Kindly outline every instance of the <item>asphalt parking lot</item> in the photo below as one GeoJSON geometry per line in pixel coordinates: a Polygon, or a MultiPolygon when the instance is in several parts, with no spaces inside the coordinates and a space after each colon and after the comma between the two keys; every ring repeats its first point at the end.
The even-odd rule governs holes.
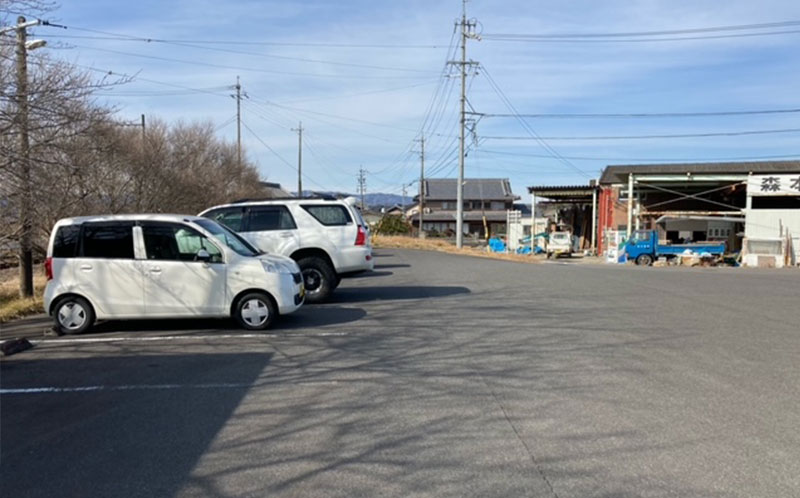
{"type": "Polygon", "coordinates": [[[0,361],[0,496],[192,497],[197,496],[329,496],[756,497],[800,497],[800,271],[617,267],[598,265],[525,264],[407,250],[378,250],[375,273],[344,281],[331,303],[305,307],[264,334],[242,332],[226,321],[108,322],[82,337],[43,337],[48,322],[38,317],[2,327],[3,338],[26,334],[36,347],[0,361]]]}

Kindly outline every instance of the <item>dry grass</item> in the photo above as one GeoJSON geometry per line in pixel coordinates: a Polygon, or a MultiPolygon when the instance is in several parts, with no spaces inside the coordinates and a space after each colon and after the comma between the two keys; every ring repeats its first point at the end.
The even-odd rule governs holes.
{"type": "Polygon", "coordinates": [[[18,271],[16,268],[0,270],[0,323],[2,323],[29,315],[41,312],[43,304],[42,297],[46,281],[42,268],[40,267],[34,269],[34,298],[19,298],[19,286],[18,271]]]}
{"type": "Polygon", "coordinates": [[[438,239],[421,239],[404,236],[387,236],[375,235],[372,239],[373,246],[377,248],[397,248],[426,250],[494,259],[530,263],[538,263],[542,258],[537,256],[495,253],[489,252],[485,249],[466,247],[459,249],[452,244],[446,241],[438,239]]]}

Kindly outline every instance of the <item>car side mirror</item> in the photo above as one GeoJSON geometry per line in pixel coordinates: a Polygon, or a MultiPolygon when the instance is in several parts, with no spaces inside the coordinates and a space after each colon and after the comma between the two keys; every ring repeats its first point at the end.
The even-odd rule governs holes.
{"type": "Polygon", "coordinates": [[[208,263],[212,259],[210,254],[207,250],[203,249],[199,249],[201,250],[198,250],[195,256],[195,261],[200,261],[208,263]]]}

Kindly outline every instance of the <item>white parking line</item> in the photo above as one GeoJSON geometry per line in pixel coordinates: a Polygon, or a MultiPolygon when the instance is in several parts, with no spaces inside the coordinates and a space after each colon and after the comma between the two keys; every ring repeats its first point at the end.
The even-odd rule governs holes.
{"type": "Polygon", "coordinates": [[[166,384],[132,385],[106,386],[101,385],[89,386],[59,387],[50,387],[8,388],[0,389],[0,395],[27,394],[64,393],[106,391],[156,390],[183,389],[211,389],[248,388],[253,387],[253,384],[245,383],[208,383],[206,384],[166,384]]]}
{"type": "Polygon", "coordinates": [[[30,342],[34,344],[55,344],[60,343],[64,344],[126,342],[146,342],[188,340],[242,339],[286,338],[293,337],[329,337],[346,336],[350,334],[346,332],[331,332],[329,333],[303,334],[230,334],[208,335],[182,335],[160,336],[130,337],[107,337],[85,338],[59,339],[47,339],[31,340],[30,342]]]}

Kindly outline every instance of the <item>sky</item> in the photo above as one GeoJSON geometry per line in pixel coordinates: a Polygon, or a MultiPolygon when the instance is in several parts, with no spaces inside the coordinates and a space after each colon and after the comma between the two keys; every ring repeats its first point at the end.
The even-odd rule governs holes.
{"type": "MultiPolygon", "coordinates": [[[[296,0],[141,0],[134,2],[69,0],[48,17],[68,28],[37,27],[35,37],[48,39],[50,54],[86,68],[136,76],[130,83],[98,93],[97,99],[119,108],[119,119],[135,121],[142,114],[171,122],[210,121],[224,140],[236,141],[234,85],[238,75],[242,86],[242,138],[247,158],[257,164],[263,179],[296,191],[298,135],[294,130],[302,120],[304,189],[355,192],[359,168],[367,170],[367,192],[417,193],[420,163],[420,135],[425,135],[426,168],[432,178],[457,176],[459,69],[445,62],[457,56],[454,24],[461,14],[462,1],[296,0]]],[[[475,19],[478,38],[467,41],[467,59],[481,63],[467,78],[469,109],[475,122],[468,136],[465,177],[508,177],[516,194],[526,196],[528,185],[584,185],[607,165],[759,158],[800,158],[799,131],[765,133],[761,131],[799,129],[797,112],[716,116],[576,117],[569,114],[660,114],[800,109],[797,86],[800,75],[800,26],[659,36],[667,41],[617,41],[628,37],[583,38],[579,41],[508,40],[507,35],[612,34],[746,25],[800,20],[800,2],[789,0],[624,0],[550,0],[468,1],[467,16],[475,19]],[[604,139],[595,138],[744,132],[749,134],[728,136],[604,139]],[[512,113],[551,115],[517,119],[512,113]],[[769,31],[782,33],[752,36],[769,31]]]]}

